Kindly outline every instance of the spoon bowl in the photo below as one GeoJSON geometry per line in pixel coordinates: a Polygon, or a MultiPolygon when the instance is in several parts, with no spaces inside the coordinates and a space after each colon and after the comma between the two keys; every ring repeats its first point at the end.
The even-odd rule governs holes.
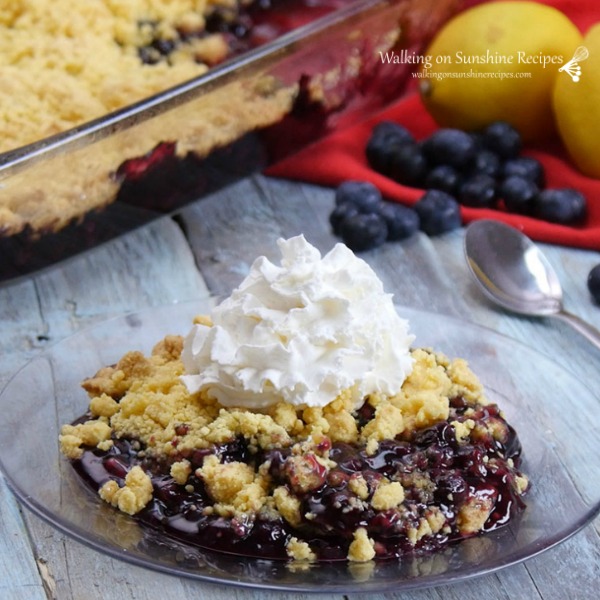
{"type": "Polygon", "coordinates": [[[466,260],[472,274],[483,292],[489,299],[508,310],[530,316],[545,316],[556,317],[568,323],[600,349],[600,331],[565,310],[563,306],[563,295],[561,285],[556,273],[538,246],[516,228],[494,220],[480,220],[472,223],[467,227],[464,244],[466,260]]]}

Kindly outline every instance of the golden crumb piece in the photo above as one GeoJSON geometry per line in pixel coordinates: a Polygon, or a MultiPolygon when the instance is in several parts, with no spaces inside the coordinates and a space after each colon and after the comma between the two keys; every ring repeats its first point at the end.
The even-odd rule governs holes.
{"type": "Polygon", "coordinates": [[[254,481],[244,486],[234,498],[232,503],[235,514],[258,513],[265,504],[268,497],[268,485],[266,480],[260,477],[256,477],[254,481]]]}
{"type": "Polygon", "coordinates": [[[104,451],[108,451],[114,444],[113,440],[111,439],[106,439],[108,440],[101,441],[98,443],[96,447],[100,450],[104,451]]]}
{"type": "Polygon", "coordinates": [[[298,418],[297,410],[292,404],[281,402],[271,409],[270,414],[276,424],[284,428],[289,435],[294,435],[299,433],[303,430],[304,424],[302,420],[298,418]]]}
{"type": "Polygon", "coordinates": [[[438,362],[436,355],[424,349],[417,349],[411,353],[415,360],[412,371],[405,381],[399,394],[391,399],[392,403],[400,409],[404,417],[406,431],[428,427],[449,417],[449,399],[453,386],[444,366],[438,362]]]}
{"type": "Polygon", "coordinates": [[[521,476],[516,476],[514,481],[516,493],[520,495],[524,494],[527,490],[529,486],[529,481],[527,477],[523,475],[519,475],[521,476]]]}
{"type": "Polygon", "coordinates": [[[95,447],[100,443],[111,439],[111,428],[107,423],[101,420],[91,420],[84,423],[76,425],[64,425],[61,429],[61,434],[59,438],[62,453],[69,458],[74,459],[79,458],[82,454],[81,446],[90,446],[95,447]]]}
{"type": "Polygon", "coordinates": [[[330,427],[329,423],[323,414],[323,409],[319,407],[310,407],[302,410],[302,419],[305,424],[305,427],[302,433],[303,437],[321,437],[328,434],[330,427]]]}
{"type": "Polygon", "coordinates": [[[185,485],[192,471],[191,465],[189,461],[184,459],[184,460],[176,462],[171,465],[170,472],[171,477],[180,485],[185,485]]]}
{"type": "Polygon", "coordinates": [[[508,427],[506,423],[497,418],[491,417],[487,419],[486,424],[488,430],[494,439],[503,443],[507,442],[509,435],[509,431],[508,427]]]}
{"type": "Polygon", "coordinates": [[[165,361],[174,360],[181,356],[184,341],[182,336],[174,335],[168,335],[153,347],[152,351],[152,355],[158,357],[163,358],[165,361]]]}
{"type": "Polygon", "coordinates": [[[288,523],[294,527],[299,526],[302,519],[300,513],[300,501],[297,496],[293,496],[285,486],[278,486],[273,491],[273,498],[275,502],[275,506],[281,515],[288,523]]]}
{"type": "Polygon", "coordinates": [[[358,427],[356,421],[349,410],[342,409],[338,411],[325,411],[324,416],[329,425],[328,437],[334,442],[354,443],[358,441],[358,427]]]}
{"type": "Polygon", "coordinates": [[[490,497],[470,497],[460,508],[457,517],[457,524],[460,532],[464,535],[469,535],[477,533],[482,529],[490,514],[494,506],[494,500],[490,497]]]}
{"type": "Polygon", "coordinates": [[[376,489],[371,500],[373,508],[382,511],[397,507],[399,505],[404,501],[405,494],[402,485],[398,482],[390,482],[382,481],[376,489]]]}
{"type": "Polygon", "coordinates": [[[294,560],[312,562],[316,560],[316,556],[307,542],[298,540],[296,537],[292,537],[288,542],[286,546],[286,552],[288,556],[294,560]]]}
{"type": "Polygon", "coordinates": [[[184,64],[189,62],[189,52],[194,54],[198,62],[205,62],[210,65],[220,63],[226,58],[229,51],[229,47],[225,38],[220,34],[212,34],[202,38],[194,39],[190,44],[190,50],[179,53],[175,52],[174,61],[180,61],[184,64]]]}
{"type": "Polygon", "coordinates": [[[418,523],[418,527],[412,527],[408,529],[407,534],[408,539],[411,544],[414,545],[420,540],[424,537],[433,533],[433,531],[429,519],[425,518],[421,518],[418,523]]]}
{"type": "Polygon", "coordinates": [[[125,485],[119,489],[118,483],[112,480],[104,484],[99,490],[99,494],[102,499],[116,507],[123,512],[132,515],[136,514],[146,506],[152,498],[153,488],[150,477],[138,466],[134,466],[129,472],[125,479],[125,485]]]}
{"type": "Polygon", "coordinates": [[[216,455],[209,455],[204,460],[202,467],[196,470],[196,475],[202,478],[208,492],[215,501],[226,504],[232,504],[237,494],[247,485],[253,482],[254,478],[254,471],[250,466],[244,463],[238,462],[221,463],[216,455]]]}
{"type": "Polygon", "coordinates": [[[367,530],[363,528],[358,528],[354,533],[354,538],[349,547],[347,559],[352,562],[365,562],[373,559],[375,556],[374,542],[368,537],[367,530]]]}
{"type": "Polygon", "coordinates": [[[442,529],[445,524],[446,518],[438,507],[432,507],[426,512],[425,516],[433,533],[438,533],[442,529]]]}
{"type": "Polygon", "coordinates": [[[387,402],[378,405],[375,411],[375,415],[363,428],[361,432],[361,439],[364,441],[374,440],[379,441],[386,439],[393,439],[404,430],[404,420],[402,410],[387,402]]]}
{"type": "Polygon", "coordinates": [[[119,409],[119,405],[115,400],[106,394],[102,394],[102,395],[92,398],[90,402],[90,410],[93,415],[97,417],[103,416],[104,417],[112,417],[119,409]]]}
{"type": "Polygon", "coordinates": [[[369,495],[369,490],[368,485],[362,474],[353,474],[349,480],[348,485],[349,489],[355,494],[362,500],[366,500],[369,495]]]}
{"type": "Polygon", "coordinates": [[[134,381],[143,379],[149,375],[151,371],[151,363],[140,351],[132,351],[125,354],[114,367],[106,367],[100,370],[92,377],[83,381],[82,386],[88,393],[92,397],[99,396],[105,394],[117,400],[126,393],[134,381]]]}
{"type": "Polygon", "coordinates": [[[481,404],[488,404],[488,400],[485,397],[482,384],[469,367],[467,361],[459,358],[451,361],[446,370],[449,377],[452,383],[452,388],[450,392],[450,397],[461,396],[470,404],[478,403],[481,404]]]}
{"type": "Polygon", "coordinates": [[[124,381],[124,373],[112,366],[108,366],[101,369],[92,377],[85,379],[81,385],[87,392],[90,397],[100,396],[104,394],[116,399],[120,398],[127,390],[127,384],[129,383],[124,381]]]}
{"type": "Polygon", "coordinates": [[[276,487],[272,493],[274,500],[275,506],[277,510],[285,520],[293,526],[296,527],[301,523],[301,516],[300,511],[301,503],[297,496],[292,495],[287,488],[283,486],[276,487]]]}
{"type": "Polygon", "coordinates": [[[462,422],[454,420],[450,424],[454,427],[456,440],[460,443],[464,442],[468,440],[472,430],[475,426],[475,421],[468,419],[462,422]]]}
{"type": "Polygon", "coordinates": [[[149,375],[151,371],[151,363],[141,351],[130,351],[125,354],[118,362],[115,369],[123,372],[127,380],[143,379],[149,375]]]}

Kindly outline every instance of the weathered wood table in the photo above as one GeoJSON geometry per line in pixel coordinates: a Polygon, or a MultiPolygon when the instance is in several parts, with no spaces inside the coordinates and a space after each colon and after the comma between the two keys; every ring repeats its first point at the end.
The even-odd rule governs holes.
{"type": "MultiPolygon", "coordinates": [[[[303,232],[309,241],[325,252],[337,241],[330,231],[327,218],[333,202],[332,191],[256,176],[188,207],[176,219],[164,218],[94,250],[26,278],[0,285],[0,384],[41,349],[85,327],[117,314],[199,297],[208,291],[219,295],[228,294],[245,275],[252,259],[261,254],[277,258],[276,240],[303,232]]],[[[211,598],[305,598],[309,595],[252,591],[179,579],[138,568],[106,557],[61,534],[21,508],[0,479],[0,600],[60,599],[97,600],[211,598]]],[[[600,352],[561,323],[517,317],[499,311],[483,298],[468,274],[462,248],[463,230],[433,239],[421,235],[363,254],[399,303],[455,316],[485,325],[524,342],[562,363],[600,395],[600,352]]],[[[368,596],[372,598],[491,600],[511,599],[582,600],[597,597],[600,580],[600,519],[557,547],[522,564],[463,583],[416,592],[368,596]]],[[[600,308],[592,303],[586,288],[587,273],[600,259],[600,254],[545,245],[544,250],[558,272],[565,289],[565,305],[574,312],[600,328],[600,308]]]]}

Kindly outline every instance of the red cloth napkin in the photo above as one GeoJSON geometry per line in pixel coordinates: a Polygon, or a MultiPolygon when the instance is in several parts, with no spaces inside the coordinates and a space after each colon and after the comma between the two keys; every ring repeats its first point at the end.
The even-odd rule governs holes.
{"type": "MultiPolygon", "coordinates": [[[[413,205],[422,195],[424,190],[403,186],[372,170],[367,163],[365,156],[365,147],[374,125],[383,120],[395,121],[405,126],[419,139],[425,138],[438,127],[426,111],[417,93],[413,91],[380,113],[355,125],[334,133],[274,165],[266,171],[268,175],[309,182],[326,186],[335,186],[346,180],[360,180],[369,181],[376,185],[387,199],[413,205]]],[[[545,166],[547,186],[553,188],[566,187],[575,188],[587,196],[588,210],[585,222],[578,226],[567,226],[550,223],[534,218],[493,209],[461,208],[464,223],[483,218],[493,218],[517,227],[530,237],[538,241],[582,248],[600,250],[600,180],[587,177],[577,171],[558,140],[541,148],[529,146],[524,149],[523,154],[537,158],[545,166]]],[[[556,7],[563,12],[585,33],[592,24],[600,20],[600,2],[596,0],[545,0],[545,4],[556,7]]],[[[468,5],[480,3],[471,1],[468,5]]]]}

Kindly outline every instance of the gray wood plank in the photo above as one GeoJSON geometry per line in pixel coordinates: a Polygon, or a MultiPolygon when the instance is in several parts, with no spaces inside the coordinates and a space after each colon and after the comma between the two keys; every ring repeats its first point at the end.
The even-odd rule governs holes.
{"type": "Polygon", "coordinates": [[[0,547],[2,551],[0,555],[0,598],[8,598],[18,600],[45,600],[46,596],[41,578],[29,544],[28,533],[23,523],[19,507],[14,497],[8,488],[2,476],[0,476],[0,547]]]}

